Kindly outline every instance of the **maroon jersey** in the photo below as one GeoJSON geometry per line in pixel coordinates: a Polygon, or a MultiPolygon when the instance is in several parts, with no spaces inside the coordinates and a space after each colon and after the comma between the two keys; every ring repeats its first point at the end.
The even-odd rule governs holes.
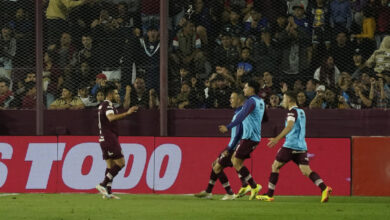
{"type": "Polygon", "coordinates": [[[118,134],[117,121],[114,121],[110,122],[107,117],[108,114],[118,114],[118,113],[117,109],[113,106],[113,103],[107,100],[105,100],[99,105],[98,110],[98,117],[99,137],[99,141],[101,142],[107,140],[107,139],[116,138],[118,137],[118,134]]]}

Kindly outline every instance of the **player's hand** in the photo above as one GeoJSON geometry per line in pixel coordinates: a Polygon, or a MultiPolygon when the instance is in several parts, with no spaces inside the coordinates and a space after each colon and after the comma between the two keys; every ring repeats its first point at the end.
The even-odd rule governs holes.
{"type": "Polygon", "coordinates": [[[228,130],[226,126],[224,125],[220,125],[219,127],[219,131],[222,133],[226,133],[228,130]]]}
{"type": "Polygon", "coordinates": [[[275,138],[270,138],[268,144],[266,145],[270,148],[273,148],[279,141],[275,138]]]}
{"type": "Polygon", "coordinates": [[[131,114],[137,112],[138,108],[138,106],[134,106],[130,108],[127,112],[129,114],[131,114]]]}

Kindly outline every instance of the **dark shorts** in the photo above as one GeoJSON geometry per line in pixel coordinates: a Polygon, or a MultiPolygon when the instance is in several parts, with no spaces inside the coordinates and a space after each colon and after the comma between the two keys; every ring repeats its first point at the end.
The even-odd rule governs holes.
{"type": "Polygon", "coordinates": [[[257,142],[245,139],[242,139],[237,147],[236,151],[235,152],[235,157],[242,160],[250,158],[250,155],[252,151],[256,148],[259,143],[260,142],[257,142]]]}
{"type": "Polygon", "coordinates": [[[222,153],[226,151],[224,149],[220,154],[218,158],[218,162],[223,168],[228,167],[232,167],[233,165],[231,160],[232,154],[233,153],[227,153],[229,154],[225,155],[222,153]]]}
{"type": "Polygon", "coordinates": [[[307,155],[307,151],[302,151],[290,149],[290,148],[283,147],[279,149],[277,154],[276,156],[276,160],[279,162],[286,163],[290,161],[291,160],[293,160],[294,163],[298,165],[307,165],[309,164],[309,160],[307,155]]]}
{"type": "Polygon", "coordinates": [[[104,160],[111,159],[118,159],[124,157],[122,151],[122,149],[119,143],[117,138],[105,138],[104,141],[100,142],[100,144],[104,160]]]}

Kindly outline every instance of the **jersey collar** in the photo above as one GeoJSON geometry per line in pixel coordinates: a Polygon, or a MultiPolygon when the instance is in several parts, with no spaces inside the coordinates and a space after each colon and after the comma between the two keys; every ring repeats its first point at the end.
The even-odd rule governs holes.
{"type": "Polygon", "coordinates": [[[112,102],[108,100],[103,100],[106,101],[111,105],[112,105],[112,102]]]}
{"type": "Polygon", "coordinates": [[[290,112],[293,108],[298,108],[298,106],[294,105],[296,106],[292,106],[290,109],[289,107],[290,112]]]}

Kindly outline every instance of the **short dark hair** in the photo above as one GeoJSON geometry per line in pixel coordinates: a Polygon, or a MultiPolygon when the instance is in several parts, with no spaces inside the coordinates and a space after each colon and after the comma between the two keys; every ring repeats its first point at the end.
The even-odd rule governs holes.
{"type": "Polygon", "coordinates": [[[32,81],[25,83],[25,90],[28,91],[35,87],[36,85],[36,83],[32,81]]]}
{"type": "Polygon", "coordinates": [[[235,90],[231,93],[236,93],[238,98],[243,101],[246,99],[246,98],[243,93],[243,92],[239,90],[235,90]]]}
{"type": "Polygon", "coordinates": [[[251,80],[247,81],[248,86],[254,89],[255,94],[258,94],[260,89],[260,86],[258,82],[254,80],[251,80]]]}
{"type": "Polygon", "coordinates": [[[285,92],[284,95],[288,96],[292,101],[297,102],[297,93],[295,91],[289,90],[285,92]]]}
{"type": "Polygon", "coordinates": [[[9,79],[4,77],[0,77],[0,82],[4,82],[7,87],[9,87],[10,83],[10,80],[9,79]]]}
{"type": "Polygon", "coordinates": [[[110,93],[117,89],[118,89],[114,82],[110,81],[108,81],[104,87],[104,95],[106,96],[110,93]]]}

